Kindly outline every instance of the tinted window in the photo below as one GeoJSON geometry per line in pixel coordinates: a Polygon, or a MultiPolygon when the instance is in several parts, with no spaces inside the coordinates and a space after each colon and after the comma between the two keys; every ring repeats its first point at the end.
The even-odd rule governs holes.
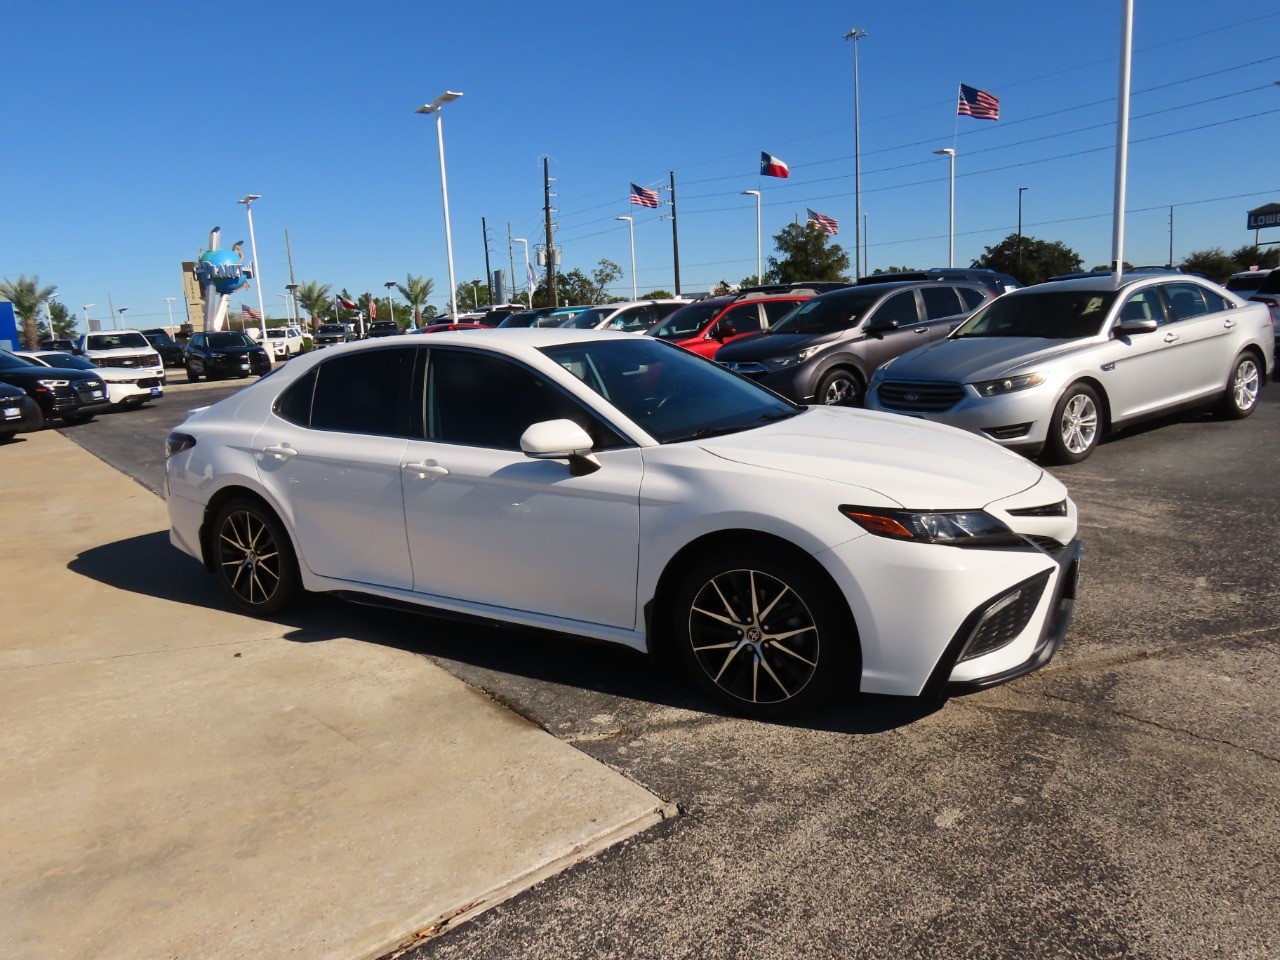
{"type": "Polygon", "coordinates": [[[615,308],[611,306],[587,309],[565,319],[558,325],[566,328],[583,329],[594,329],[604,321],[606,317],[612,314],[615,308]]]}
{"type": "Polygon", "coordinates": [[[796,301],[788,300],[781,301],[763,301],[762,306],[766,316],[765,328],[774,326],[787,316],[800,304],[796,301]]]}
{"type": "Polygon", "coordinates": [[[876,324],[894,322],[901,326],[911,326],[919,322],[914,292],[907,290],[893,295],[877,308],[871,318],[870,322],[876,324]]]}
{"type": "Polygon", "coordinates": [[[0,369],[17,370],[25,370],[42,365],[28,359],[16,356],[8,351],[0,350],[0,369]]]}
{"type": "Polygon", "coordinates": [[[966,310],[975,310],[983,303],[985,298],[979,291],[971,288],[962,287],[957,289],[965,305],[966,310]]]}
{"type": "Polygon", "coordinates": [[[206,335],[209,348],[220,349],[249,348],[258,345],[245,334],[237,331],[223,331],[206,335]]]}
{"type": "Polygon", "coordinates": [[[1231,277],[1225,285],[1227,289],[1246,297],[1257,290],[1267,275],[1267,271],[1259,270],[1231,277]]]}
{"type": "Polygon", "coordinates": [[[679,308],[669,315],[652,329],[651,335],[664,339],[685,339],[695,335],[724,307],[726,300],[715,299],[696,302],[679,308]]]}
{"type": "Polygon", "coordinates": [[[111,334],[94,334],[88,337],[86,344],[86,350],[100,351],[127,348],[132,349],[147,349],[151,346],[141,333],[133,332],[122,332],[111,334]]]}
{"type": "Polygon", "coordinates": [[[520,450],[520,436],[534,423],[557,419],[569,419],[583,427],[592,438],[594,448],[601,449],[623,445],[622,438],[561,390],[526,368],[506,359],[468,351],[437,349],[431,351],[427,387],[427,437],[436,441],[508,450],[520,450]]]}
{"type": "Polygon", "coordinates": [[[952,337],[1022,337],[1072,339],[1095,336],[1100,333],[1102,325],[1117,297],[1116,292],[1091,290],[1038,292],[1033,287],[997,298],[975,313],[953,333],[952,337]]]}
{"type": "Polygon", "coordinates": [[[871,306],[880,299],[881,294],[872,287],[851,293],[822,296],[806,302],[769,330],[770,334],[820,334],[845,329],[857,323],[871,306]]]}
{"type": "Polygon", "coordinates": [[[1171,283],[1164,286],[1165,293],[1168,298],[1172,321],[1183,320],[1211,312],[1210,307],[1205,297],[1205,290],[1197,285],[1190,283],[1171,283]]]}
{"type": "Polygon", "coordinates": [[[722,319],[732,325],[735,334],[742,334],[758,332],[762,327],[759,304],[751,303],[737,306],[727,312],[722,319]]]}
{"type": "Polygon", "coordinates": [[[931,320],[954,316],[961,313],[966,312],[956,292],[956,288],[944,286],[922,288],[921,292],[923,299],[926,318],[931,320]]]}
{"type": "Polygon", "coordinates": [[[310,425],[314,428],[361,434],[408,436],[412,419],[410,398],[415,350],[411,349],[365,350],[324,362],[319,366],[312,407],[310,425]]]}
{"type": "Polygon", "coordinates": [[[313,392],[317,378],[318,368],[314,368],[288,388],[277,400],[274,406],[275,413],[284,419],[302,426],[309,426],[313,392]]]}

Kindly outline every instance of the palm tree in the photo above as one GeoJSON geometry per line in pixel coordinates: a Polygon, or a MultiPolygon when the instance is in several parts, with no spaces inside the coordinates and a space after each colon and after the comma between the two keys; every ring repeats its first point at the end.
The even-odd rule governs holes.
{"type": "Polygon", "coordinates": [[[296,296],[297,302],[309,315],[311,327],[315,328],[317,315],[322,315],[331,307],[333,300],[330,286],[309,280],[299,285],[296,296]]]}
{"type": "Polygon", "coordinates": [[[0,295],[12,302],[15,314],[24,323],[26,347],[30,350],[38,349],[39,340],[38,317],[40,306],[56,293],[57,287],[52,285],[41,287],[38,275],[28,279],[23,274],[15,281],[5,280],[0,283],[0,295]]]}
{"type": "Polygon", "coordinates": [[[397,289],[406,302],[413,306],[414,326],[420,327],[424,308],[434,291],[434,281],[429,278],[407,274],[406,284],[397,284],[397,289]]]}

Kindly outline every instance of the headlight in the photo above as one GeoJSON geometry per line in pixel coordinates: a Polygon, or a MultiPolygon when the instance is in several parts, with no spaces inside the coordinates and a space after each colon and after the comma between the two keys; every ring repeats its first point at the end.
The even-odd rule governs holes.
{"type": "Polygon", "coordinates": [[[998,396],[1026,389],[1043,383],[1045,378],[1038,373],[1024,375],[974,383],[973,385],[980,395],[985,397],[998,396]]]}
{"type": "Polygon", "coordinates": [[[47,388],[69,387],[70,381],[65,379],[40,379],[36,381],[38,384],[47,388]]]}
{"type": "Polygon", "coordinates": [[[772,370],[782,369],[800,364],[816,353],[820,349],[820,345],[815,345],[804,349],[794,354],[764,359],[762,363],[767,369],[772,370]]]}
{"type": "Polygon", "coordinates": [[[968,547],[1023,546],[1026,542],[999,520],[983,511],[939,512],[920,512],[841,505],[840,512],[868,532],[886,538],[923,543],[968,547]]]}

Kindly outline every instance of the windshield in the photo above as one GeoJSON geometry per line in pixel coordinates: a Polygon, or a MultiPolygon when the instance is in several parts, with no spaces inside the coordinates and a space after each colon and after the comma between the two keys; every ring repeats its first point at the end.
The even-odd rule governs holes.
{"type": "Polygon", "coordinates": [[[570,329],[595,329],[610,315],[617,309],[611,306],[589,308],[557,323],[559,327],[570,329]]]}
{"type": "Polygon", "coordinates": [[[322,324],[317,331],[319,333],[343,333],[344,329],[342,325],[338,324],[322,324]]]}
{"type": "Polygon", "coordinates": [[[149,349],[150,345],[147,340],[141,333],[133,332],[123,332],[108,334],[93,334],[86,339],[86,350],[95,351],[102,351],[120,349],[149,349]]]}
{"type": "Polygon", "coordinates": [[[0,370],[24,370],[33,367],[44,366],[33,360],[27,358],[19,357],[5,350],[0,350],[0,370]]]}
{"type": "Polygon", "coordinates": [[[1075,339],[1095,336],[1100,333],[1109,311],[1117,296],[1114,291],[1079,290],[1050,292],[1024,292],[1000,297],[981,308],[951,334],[952,338],[981,337],[1020,337],[1062,339],[1075,339]]]}
{"type": "Polygon", "coordinates": [[[652,336],[667,340],[675,340],[686,339],[697,334],[723,309],[733,301],[719,300],[705,300],[680,307],[646,333],[652,336]]]}
{"type": "Polygon", "coordinates": [[[207,338],[208,346],[215,349],[221,349],[241,347],[253,347],[258,345],[244,333],[236,331],[224,331],[209,334],[207,338]]]}
{"type": "Polygon", "coordinates": [[[287,332],[283,329],[275,328],[277,329],[268,329],[265,333],[267,338],[272,339],[281,339],[287,337],[287,332]]]}
{"type": "Polygon", "coordinates": [[[822,334],[847,329],[858,323],[865,314],[883,295],[883,291],[872,289],[846,293],[831,297],[821,296],[803,303],[768,330],[766,334],[822,334]]]}
{"type": "Polygon", "coordinates": [[[153,346],[172,343],[171,338],[166,334],[143,334],[144,338],[153,346]]]}
{"type": "Polygon", "coordinates": [[[1226,282],[1226,288],[1232,292],[1245,294],[1257,291],[1267,275],[1267,271],[1255,271],[1242,276],[1233,276],[1226,282]]]}
{"type": "Polygon", "coordinates": [[[710,361],[655,338],[633,338],[570,344],[544,348],[542,352],[608,401],[662,444],[737,432],[796,415],[804,410],[710,361]]]}
{"type": "Polygon", "coordinates": [[[52,367],[67,369],[76,369],[85,370],[96,369],[95,365],[90,361],[84,358],[61,352],[45,352],[37,355],[38,359],[52,367]]]}

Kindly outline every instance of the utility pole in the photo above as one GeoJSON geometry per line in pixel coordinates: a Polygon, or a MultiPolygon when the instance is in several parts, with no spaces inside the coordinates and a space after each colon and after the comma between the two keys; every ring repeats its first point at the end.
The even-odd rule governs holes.
{"type": "Polygon", "coordinates": [[[1167,266],[1173,268],[1174,243],[1174,207],[1170,204],[1169,213],[1169,256],[1167,266]]]}
{"type": "Polygon", "coordinates": [[[112,329],[116,329],[116,312],[112,300],[110,292],[108,298],[112,324],[112,329]]]}
{"type": "Polygon", "coordinates": [[[680,270],[678,246],[678,229],[675,180],[674,171],[670,171],[671,216],[673,245],[674,279],[674,292],[677,297],[681,294],[680,270]]]}
{"type": "Polygon", "coordinates": [[[859,279],[865,272],[865,263],[861,255],[862,246],[860,234],[861,219],[860,153],[859,80],[858,42],[867,36],[867,31],[855,28],[843,36],[846,41],[852,40],[854,44],[854,129],[855,151],[855,240],[854,279],[859,279]]]}
{"type": "Polygon", "coordinates": [[[492,273],[490,267],[490,255],[489,240],[487,229],[486,218],[482,215],[482,234],[484,239],[486,272],[487,287],[490,307],[494,304],[494,295],[492,279],[492,273]]]}
{"type": "Polygon", "coordinates": [[[544,201],[546,254],[547,284],[548,305],[554,308],[557,304],[555,268],[555,250],[553,244],[550,197],[549,157],[544,156],[544,201]]]}
{"type": "Polygon", "coordinates": [[[510,223],[508,220],[507,225],[508,242],[509,262],[509,275],[508,282],[510,286],[513,300],[516,289],[516,285],[514,277],[514,265],[513,242],[510,223]]]}

